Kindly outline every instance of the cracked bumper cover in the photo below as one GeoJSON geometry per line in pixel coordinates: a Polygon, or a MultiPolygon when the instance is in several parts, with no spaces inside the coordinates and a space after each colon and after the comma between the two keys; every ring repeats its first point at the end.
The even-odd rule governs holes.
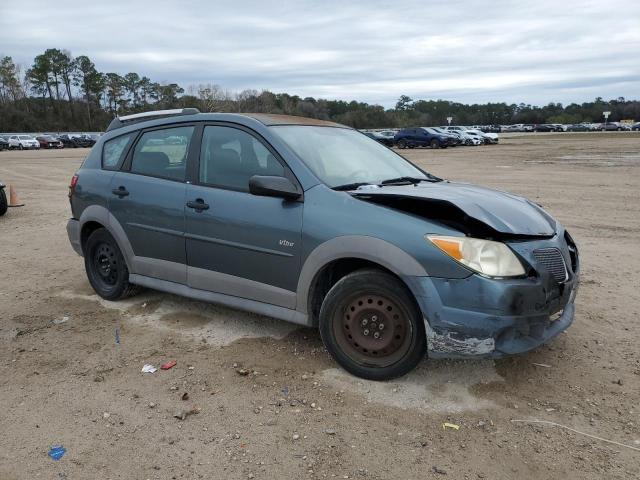
{"type": "Polygon", "coordinates": [[[463,279],[448,279],[429,277],[410,277],[407,281],[417,300],[425,320],[429,356],[436,358],[455,358],[478,357],[499,358],[506,355],[522,353],[538,347],[568,328],[573,321],[575,309],[574,302],[579,277],[574,273],[566,283],[559,284],[548,275],[523,279],[490,279],[475,274],[463,279]]]}

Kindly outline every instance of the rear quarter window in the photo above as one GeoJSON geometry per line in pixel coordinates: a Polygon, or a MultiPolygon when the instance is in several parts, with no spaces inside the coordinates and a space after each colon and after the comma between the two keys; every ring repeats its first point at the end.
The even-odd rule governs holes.
{"type": "Polygon", "coordinates": [[[120,167],[124,158],[125,153],[134,136],[134,132],[126,135],[120,136],[109,140],[104,143],[102,158],[102,168],[108,170],[118,170],[120,167]]]}

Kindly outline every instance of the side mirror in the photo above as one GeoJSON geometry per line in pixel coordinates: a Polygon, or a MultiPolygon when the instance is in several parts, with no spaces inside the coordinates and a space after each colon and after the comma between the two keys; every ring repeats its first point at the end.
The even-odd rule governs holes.
{"type": "Polygon", "coordinates": [[[254,175],[249,180],[249,190],[251,194],[262,196],[276,197],[291,200],[298,199],[301,195],[296,186],[287,178],[279,176],[268,176],[254,175]]]}

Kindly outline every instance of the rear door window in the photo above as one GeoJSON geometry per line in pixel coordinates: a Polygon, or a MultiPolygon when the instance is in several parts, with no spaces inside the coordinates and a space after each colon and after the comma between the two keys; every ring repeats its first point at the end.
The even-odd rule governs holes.
{"type": "Polygon", "coordinates": [[[133,173],[179,181],[185,181],[187,156],[194,129],[194,126],[186,126],[149,131],[143,133],[136,145],[133,153],[130,171],[133,173]]]}

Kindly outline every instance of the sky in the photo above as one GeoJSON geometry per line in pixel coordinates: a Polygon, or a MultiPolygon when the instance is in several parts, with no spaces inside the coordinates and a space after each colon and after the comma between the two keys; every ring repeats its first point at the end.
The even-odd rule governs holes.
{"type": "Polygon", "coordinates": [[[175,82],[183,86],[214,83],[234,92],[255,89],[332,99],[355,100],[392,107],[402,93],[416,99],[442,99],[467,103],[504,102],[538,104],[592,101],[595,97],[640,99],[640,0],[627,0],[429,1],[382,1],[340,0],[297,1],[115,0],[106,1],[66,0],[53,4],[48,0],[0,0],[0,55],[9,55],[26,69],[37,54],[54,47],[90,57],[100,71],[124,74],[133,71],[160,82],[175,82]]]}

